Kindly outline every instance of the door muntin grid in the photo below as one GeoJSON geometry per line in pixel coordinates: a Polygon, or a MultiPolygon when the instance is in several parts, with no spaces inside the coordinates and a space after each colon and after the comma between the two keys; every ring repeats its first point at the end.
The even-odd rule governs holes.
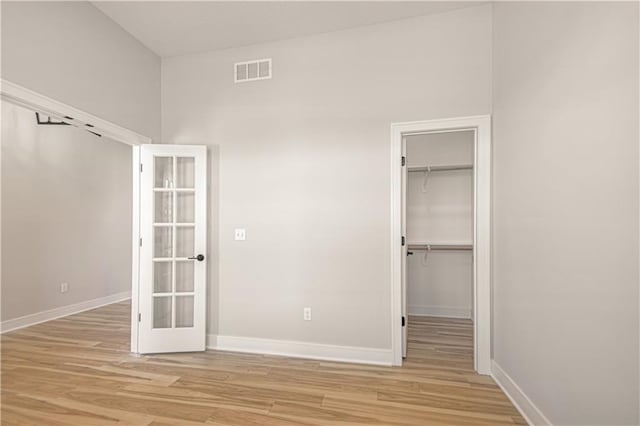
{"type": "Polygon", "coordinates": [[[194,275],[195,261],[187,258],[195,256],[195,157],[181,156],[164,156],[158,155],[154,157],[153,238],[153,281],[152,302],[153,316],[152,327],[156,329],[181,328],[189,328],[194,326],[194,275]]]}

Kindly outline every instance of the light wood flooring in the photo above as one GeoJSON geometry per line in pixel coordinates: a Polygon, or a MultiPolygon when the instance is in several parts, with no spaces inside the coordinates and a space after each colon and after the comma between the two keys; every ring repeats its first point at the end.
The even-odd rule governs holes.
{"type": "Polygon", "coordinates": [[[8,333],[2,336],[1,359],[1,425],[79,425],[83,426],[120,424],[141,425],[263,425],[280,426],[303,425],[495,425],[526,424],[491,378],[476,375],[472,368],[472,330],[470,321],[418,317],[409,319],[409,355],[403,367],[381,367],[247,354],[215,352],[138,356],[129,354],[130,303],[120,303],[8,333]]]}

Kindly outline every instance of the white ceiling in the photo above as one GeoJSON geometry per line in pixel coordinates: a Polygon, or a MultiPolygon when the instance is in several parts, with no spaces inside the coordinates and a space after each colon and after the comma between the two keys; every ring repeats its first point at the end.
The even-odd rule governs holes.
{"type": "Polygon", "coordinates": [[[359,2],[333,1],[296,2],[268,1],[245,2],[238,1],[101,1],[92,3],[159,56],[166,57],[222,49],[333,31],[424,15],[438,13],[479,4],[475,2],[444,1],[438,2],[372,1],[359,2]]]}

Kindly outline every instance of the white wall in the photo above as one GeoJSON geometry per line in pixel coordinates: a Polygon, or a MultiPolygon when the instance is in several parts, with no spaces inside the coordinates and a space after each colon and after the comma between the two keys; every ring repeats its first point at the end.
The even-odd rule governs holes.
{"type": "Polygon", "coordinates": [[[496,3],[494,17],[493,106],[494,146],[494,359],[555,425],[607,425],[638,424],[638,135],[638,39],[638,3],[496,3]]]}
{"type": "Polygon", "coordinates": [[[2,101],[1,169],[2,173],[2,268],[1,309],[3,321],[128,291],[131,287],[131,148],[121,143],[98,137],[72,126],[37,126],[34,112],[2,101]],[[60,285],[63,281],[69,284],[69,292],[60,294],[60,285]]]}
{"type": "MultiPolygon", "coordinates": [[[[473,170],[430,172],[424,186],[425,172],[408,172],[407,193],[407,237],[409,244],[440,243],[473,244],[473,170]]],[[[413,255],[408,257],[407,303],[409,315],[429,315],[471,318],[473,273],[472,251],[413,251],[413,255]]],[[[461,165],[474,163],[474,133],[470,131],[411,136],[407,137],[407,163],[409,167],[418,166],[461,165]]]]}
{"type": "Polygon", "coordinates": [[[390,349],[390,123],[489,113],[490,109],[491,5],[485,5],[452,12],[291,40],[163,60],[162,81],[163,143],[206,144],[211,148],[211,249],[209,333],[216,334],[390,349]],[[272,56],[274,79],[233,85],[233,62],[272,56]],[[235,226],[247,228],[246,242],[232,241],[235,226]],[[307,306],[313,309],[313,321],[303,322],[302,309],[307,306]]]}
{"type": "Polygon", "coordinates": [[[69,1],[63,2],[4,2],[0,5],[2,9],[2,78],[30,89],[157,140],[160,135],[160,58],[146,48],[132,36],[88,2],[69,1]]]}

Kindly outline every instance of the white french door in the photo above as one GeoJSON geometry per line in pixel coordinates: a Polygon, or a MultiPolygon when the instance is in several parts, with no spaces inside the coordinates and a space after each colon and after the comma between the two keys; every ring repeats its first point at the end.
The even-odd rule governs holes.
{"type": "Polygon", "coordinates": [[[152,145],[140,146],[141,173],[140,178],[140,270],[138,304],[138,352],[147,353],[203,351],[206,345],[206,304],[207,232],[206,228],[207,212],[206,195],[207,191],[206,146],[168,145],[152,145]]]}

